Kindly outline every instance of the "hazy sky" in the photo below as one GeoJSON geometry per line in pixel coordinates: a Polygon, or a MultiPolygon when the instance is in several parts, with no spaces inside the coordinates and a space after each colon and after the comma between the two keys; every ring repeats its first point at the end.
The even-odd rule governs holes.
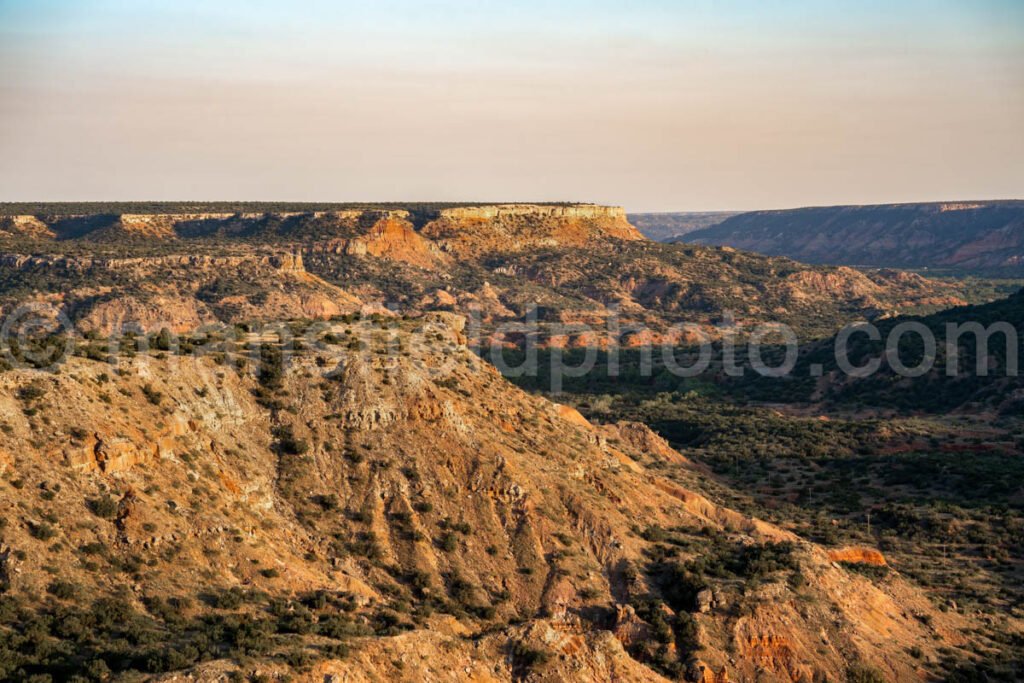
{"type": "Polygon", "coordinates": [[[574,200],[621,204],[632,210],[744,209],[819,204],[1024,197],[1024,0],[797,1],[647,0],[363,0],[0,0],[0,200],[118,199],[413,200],[574,200]]]}

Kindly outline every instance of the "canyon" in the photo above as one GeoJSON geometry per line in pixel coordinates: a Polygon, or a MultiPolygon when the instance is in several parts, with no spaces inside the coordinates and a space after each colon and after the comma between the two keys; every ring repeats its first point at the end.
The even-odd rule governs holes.
{"type": "MultiPolygon", "coordinates": [[[[813,265],[721,247],[657,243],[642,237],[620,208],[591,205],[493,205],[263,206],[218,204],[4,207],[0,227],[0,312],[17,336],[0,349],[0,675],[4,680],[308,681],[723,681],[934,680],[985,667],[1014,671],[1005,661],[1024,640],[1013,560],[981,556],[957,561],[982,577],[978,588],[938,588],[922,579],[916,558],[894,530],[903,518],[879,504],[885,535],[864,534],[860,510],[804,509],[802,501],[840,489],[847,478],[796,490],[771,478],[751,484],[732,478],[782,452],[790,480],[800,468],[827,472],[858,453],[887,455],[925,440],[926,418],[849,426],[846,414],[791,417],[777,406],[745,406],[729,384],[641,376],[569,387],[564,392],[526,391],[488,362],[494,349],[516,354],[533,341],[546,352],[622,349],[625,355],[648,343],[691,344],[684,322],[712,338],[781,319],[814,341],[855,320],[894,321],[967,303],[959,284],[896,270],[813,265]]],[[[994,527],[1009,558],[1024,525],[992,515],[961,534],[981,544],[994,527]]],[[[783,402],[807,383],[782,381],[739,389],[783,402]]],[[[997,434],[1010,458],[1018,449],[1012,420],[997,434]]],[[[944,432],[931,438],[953,450],[974,447],[944,432]]],[[[1017,303],[1012,299],[975,310],[998,312],[1017,303]]]]}

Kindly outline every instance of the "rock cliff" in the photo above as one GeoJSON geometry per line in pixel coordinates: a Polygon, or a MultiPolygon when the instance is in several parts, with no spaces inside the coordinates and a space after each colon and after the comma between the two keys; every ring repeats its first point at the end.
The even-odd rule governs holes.
{"type": "Polygon", "coordinates": [[[584,245],[608,238],[627,240],[640,240],[645,239],[628,221],[624,210],[618,207],[592,206],[497,205],[493,206],[451,208],[442,210],[437,218],[427,223],[423,230],[424,235],[437,241],[443,249],[464,258],[475,257],[490,253],[518,252],[530,249],[584,245]]]}
{"type": "Polygon", "coordinates": [[[0,216],[0,236],[109,243],[119,241],[138,242],[198,238],[239,238],[312,243],[334,239],[345,239],[345,248],[377,256],[386,255],[421,266],[435,265],[437,247],[464,256],[545,246],[580,245],[602,238],[644,239],[629,223],[622,208],[591,205],[510,204],[506,205],[453,207],[430,211],[397,209],[354,209],[300,212],[250,212],[103,213],[79,215],[46,214],[0,216]],[[414,228],[413,218],[421,224],[414,228]]]}

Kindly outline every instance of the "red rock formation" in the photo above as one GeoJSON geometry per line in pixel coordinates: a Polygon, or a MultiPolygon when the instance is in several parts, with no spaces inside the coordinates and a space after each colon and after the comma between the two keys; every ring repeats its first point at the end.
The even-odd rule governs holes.
{"type": "Polygon", "coordinates": [[[831,561],[836,562],[842,562],[856,564],[863,564],[882,567],[887,566],[886,560],[883,554],[879,551],[875,549],[859,547],[849,547],[840,549],[828,551],[828,556],[831,561]]]}
{"type": "Polygon", "coordinates": [[[341,241],[345,253],[356,255],[367,255],[394,260],[429,269],[435,268],[447,262],[447,258],[442,254],[437,246],[417,233],[409,219],[409,213],[405,211],[390,211],[370,215],[374,221],[371,228],[365,235],[348,240],[341,241]]]}

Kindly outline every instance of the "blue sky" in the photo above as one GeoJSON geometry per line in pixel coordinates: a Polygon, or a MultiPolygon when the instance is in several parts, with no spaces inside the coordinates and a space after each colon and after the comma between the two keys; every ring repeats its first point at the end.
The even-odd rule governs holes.
{"type": "Polygon", "coordinates": [[[0,199],[233,198],[336,200],[417,199],[571,199],[622,203],[633,209],[706,209],[1023,195],[1024,178],[1024,3],[1009,0],[905,2],[682,2],[399,0],[356,2],[242,0],[0,0],[0,199]]]}

